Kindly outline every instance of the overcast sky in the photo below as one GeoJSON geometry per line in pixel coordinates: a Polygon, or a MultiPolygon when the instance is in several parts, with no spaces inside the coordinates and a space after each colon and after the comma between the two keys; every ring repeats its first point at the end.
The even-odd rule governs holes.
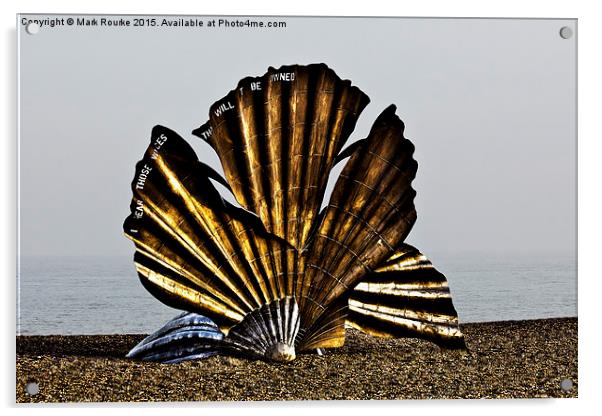
{"type": "Polygon", "coordinates": [[[211,148],[189,133],[207,120],[209,106],[233,88],[242,77],[262,75],[269,66],[323,62],[362,89],[371,99],[350,139],[364,138],[379,113],[393,102],[406,126],[406,136],[414,142],[419,167],[415,183],[418,219],[408,241],[426,253],[450,251],[574,253],[576,239],[576,80],[575,76],[576,38],[563,39],[558,35],[561,26],[577,27],[573,20],[382,19],[269,18],[287,21],[286,29],[210,28],[113,28],[43,27],[37,35],[28,35],[20,28],[20,219],[21,251],[22,255],[133,255],[133,244],[122,236],[122,222],[129,212],[134,166],[147,147],[152,126],[159,123],[177,131],[194,146],[200,159],[219,169],[218,159],[211,148]]]}

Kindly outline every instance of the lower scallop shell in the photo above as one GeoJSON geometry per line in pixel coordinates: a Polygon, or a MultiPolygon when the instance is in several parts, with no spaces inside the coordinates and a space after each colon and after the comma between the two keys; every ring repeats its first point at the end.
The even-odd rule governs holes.
{"type": "Polygon", "coordinates": [[[186,141],[168,128],[158,126],[153,129],[150,146],[136,168],[130,216],[124,222],[124,232],[136,244],[135,262],[142,284],[160,300],[169,305],[190,312],[171,321],[132,350],[130,357],[171,362],[228,352],[277,361],[292,361],[298,352],[342,346],[347,324],[379,337],[404,336],[424,338],[446,347],[465,347],[446,280],[419,251],[404,242],[416,218],[412,183],[417,167],[411,142],[403,137],[404,126],[391,105],[378,117],[367,138],[343,148],[369,98],[349,81],[343,81],[324,64],[271,68],[263,77],[243,79],[235,89],[211,107],[209,121],[194,132],[209,143],[220,157],[226,178],[200,162],[186,141]],[[320,210],[331,168],[348,158],[326,207],[320,210]],[[224,200],[211,181],[217,181],[231,191],[240,207],[224,200]]]}

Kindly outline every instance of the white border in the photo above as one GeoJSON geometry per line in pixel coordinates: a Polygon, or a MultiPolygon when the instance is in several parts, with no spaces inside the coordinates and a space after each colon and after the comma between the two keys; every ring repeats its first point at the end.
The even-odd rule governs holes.
{"type": "MultiPolygon", "coordinates": [[[[597,306],[601,281],[596,262],[600,255],[599,241],[601,204],[601,135],[600,79],[602,72],[600,48],[602,23],[596,2],[544,1],[511,0],[491,2],[471,0],[409,2],[395,5],[380,0],[332,2],[321,0],[300,0],[290,4],[280,1],[220,1],[138,0],[134,1],[104,0],[77,1],[73,0],[4,0],[0,3],[3,34],[2,74],[5,96],[0,105],[4,135],[0,152],[3,158],[1,189],[4,199],[1,205],[3,238],[0,244],[0,264],[4,265],[3,319],[2,402],[5,406],[14,406],[15,370],[15,326],[16,188],[16,52],[15,13],[119,13],[146,14],[325,15],[369,16],[373,15],[463,17],[520,17],[579,18],[579,144],[578,148],[579,278],[579,399],[569,400],[441,401],[363,402],[303,402],[279,404],[271,403],[238,403],[233,410],[228,404],[193,405],[191,413],[214,413],[274,414],[285,412],[291,416],[321,411],[362,414],[375,405],[379,412],[393,413],[408,412],[479,414],[503,414],[526,411],[550,414],[589,413],[600,393],[601,366],[597,351],[601,348],[597,306]],[[333,409],[340,406],[346,409],[333,409]]],[[[119,413],[141,412],[164,416],[165,411],[184,413],[186,404],[103,405],[99,410],[82,405],[70,409],[54,406],[23,409],[61,415],[67,410],[78,412],[82,410],[106,413],[108,407],[119,413]]]]}

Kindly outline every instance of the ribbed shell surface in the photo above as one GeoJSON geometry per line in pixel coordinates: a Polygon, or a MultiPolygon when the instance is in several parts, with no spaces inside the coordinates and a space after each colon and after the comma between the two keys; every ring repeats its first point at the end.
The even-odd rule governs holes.
{"type": "MultiPolygon", "coordinates": [[[[403,136],[404,126],[391,105],[378,117],[368,136],[345,149],[345,145],[369,99],[360,89],[341,79],[324,64],[271,68],[261,77],[243,79],[236,88],[210,107],[209,121],[192,132],[211,145],[222,163],[225,179],[201,162],[183,138],[161,125],[153,129],[150,146],[136,169],[130,215],[123,224],[125,233],[136,245],[135,263],[143,285],[160,300],[177,308],[208,315],[227,336],[223,342],[238,351],[266,358],[274,345],[299,351],[343,345],[346,322],[376,335],[391,336],[394,325],[407,323],[411,313],[384,326],[375,320],[374,308],[382,313],[393,298],[372,296],[371,302],[362,302],[362,283],[398,254],[416,218],[412,185],[418,164],[413,158],[414,145],[403,136]],[[325,208],[320,211],[332,166],[348,158],[325,208]],[[218,181],[231,191],[240,207],[225,202],[211,181],[218,181]]],[[[413,335],[429,332],[432,326],[419,325],[416,331],[397,332],[413,335]]],[[[448,309],[448,325],[457,327],[457,316],[448,309]]],[[[448,337],[424,337],[444,345],[448,337]]]]}
{"type": "Polygon", "coordinates": [[[284,344],[294,350],[294,344],[300,323],[298,306],[293,297],[286,297],[283,299],[274,301],[248,314],[242,322],[230,330],[226,339],[229,347],[244,353],[250,353],[258,357],[267,357],[274,346],[278,344],[284,344]]]}

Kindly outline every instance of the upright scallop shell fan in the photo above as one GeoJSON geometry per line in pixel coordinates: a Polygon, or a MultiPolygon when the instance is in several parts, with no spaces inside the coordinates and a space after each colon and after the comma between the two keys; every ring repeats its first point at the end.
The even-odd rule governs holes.
{"type": "Polygon", "coordinates": [[[412,182],[417,168],[412,143],[403,137],[404,126],[391,105],[379,116],[367,137],[343,149],[369,97],[324,65],[272,67],[263,77],[243,79],[237,87],[211,107],[209,121],[193,132],[211,145],[220,158],[226,179],[198,160],[192,148],[176,133],[160,125],[153,129],[150,146],[137,166],[132,188],[131,214],[124,223],[125,234],[136,244],[135,264],[143,285],[163,303],[187,311],[138,344],[128,356],[144,359],[171,362],[203,357],[220,352],[231,352],[280,361],[294,360],[295,352],[342,346],[347,324],[373,335],[385,337],[419,337],[449,348],[465,348],[445,277],[417,250],[404,242],[416,219],[412,182]],[[348,158],[325,209],[320,209],[329,177],[334,165],[348,158]],[[218,181],[232,192],[240,207],[223,200],[211,181],[218,181]]]}

